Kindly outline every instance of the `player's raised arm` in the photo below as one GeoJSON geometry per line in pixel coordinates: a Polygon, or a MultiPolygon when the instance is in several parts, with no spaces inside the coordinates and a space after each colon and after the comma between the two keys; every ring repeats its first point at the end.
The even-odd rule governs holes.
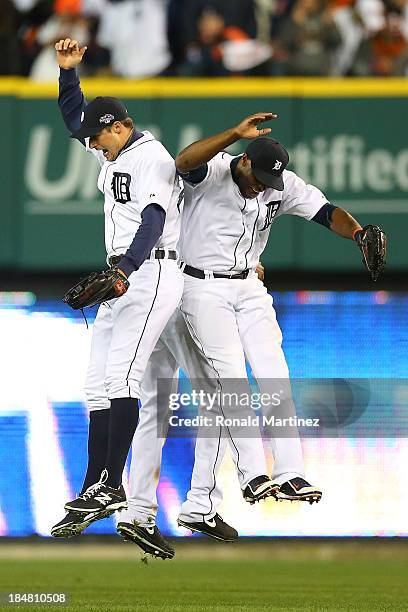
{"type": "Polygon", "coordinates": [[[66,38],[58,41],[55,46],[57,61],[60,68],[59,87],[59,95],[58,102],[63,118],[68,130],[72,133],[76,132],[79,128],[81,124],[81,115],[86,103],[86,102],[80,87],[80,82],[76,70],[76,66],[81,62],[87,47],[80,47],[77,40],[66,38]]]}
{"type": "Polygon", "coordinates": [[[68,38],[62,39],[55,43],[55,47],[58,64],[62,69],[68,70],[76,67],[81,62],[87,47],[79,47],[78,41],[68,38]]]}
{"type": "Polygon", "coordinates": [[[234,127],[226,130],[223,132],[198,141],[190,145],[181,151],[176,158],[176,164],[177,170],[181,173],[189,172],[207,163],[218,153],[242,138],[253,139],[259,136],[264,136],[271,132],[271,128],[266,128],[258,129],[258,125],[264,122],[277,118],[277,115],[270,112],[260,112],[245,118],[241,123],[234,127]]]}

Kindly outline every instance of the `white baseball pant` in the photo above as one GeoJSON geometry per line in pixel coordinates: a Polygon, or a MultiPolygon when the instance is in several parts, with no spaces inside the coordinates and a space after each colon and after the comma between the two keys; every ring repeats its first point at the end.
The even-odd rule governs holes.
{"type": "Polygon", "coordinates": [[[180,301],[183,289],[183,277],[176,261],[167,259],[148,259],[129,278],[130,286],[124,295],[114,300],[101,304],[94,322],[89,365],[85,385],[85,394],[89,410],[110,409],[110,400],[116,398],[140,398],[140,383],[144,374],[148,361],[162,331],[180,301]]]}
{"type": "MultiPolygon", "coordinates": [[[[172,392],[177,390],[177,376],[179,364],[191,379],[208,379],[207,389],[217,389],[218,383],[211,366],[201,353],[192,339],[180,310],[177,309],[166,326],[152,354],[141,384],[141,401],[140,420],[132,443],[132,459],[130,471],[130,495],[128,499],[128,509],[120,513],[119,521],[137,520],[141,526],[151,526],[155,519],[157,511],[157,497],[156,492],[160,471],[162,452],[165,439],[157,436],[157,379],[174,380],[172,392]]],[[[195,466],[204,466],[209,469],[195,469],[191,489],[193,496],[197,492],[196,504],[206,513],[214,514],[222,499],[222,494],[217,484],[216,474],[227,447],[230,446],[233,459],[236,465],[241,488],[245,488],[248,482],[257,476],[266,473],[266,461],[261,437],[242,438],[234,439],[234,445],[230,437],[218,425],[213,432],[206,432],[206,437],[198,436],[196,443],[195,466]],[[223,450],[219,457],[213,450],[214,444],[223,450]]],[[[168,406],[160,409],[162,416],[168,406]]]]}
{"type": "MultiPolygon", "coordinates": [[[[246,379],[245,356],[249,362],[262,394],[276,390],[276,380],[288,379],[289,372],[281,345],[282,337],[273,306],[272,298],[254,271],[247,279],[196,279],[186,275],[181,308],[193,338],[208,360],[219,379],[246,379]]],[[[192,477],[192,487],[181,509],[180,517],[187,521],[202,520],[202,515],[214,515],[214,506],[203,493],[203,483],[209,482],[220,465],[226,448],[226,439],[205,439],[197,437],[196,456],[192,477]]],[[[296,476],[305,476],[301,444],[296,430],[290,437],[270,438],[271,449],[274,459],[273,480],[280,484],[296,476]]],[[[292,415],[296,414],[292,402],[292,415]]]]}

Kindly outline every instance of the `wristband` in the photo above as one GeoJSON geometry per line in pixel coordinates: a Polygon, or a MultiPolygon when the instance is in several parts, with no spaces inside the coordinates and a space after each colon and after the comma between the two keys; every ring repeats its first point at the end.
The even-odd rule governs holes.
{"type": "Polygon", "coordinates": [[[362,228],[361,227],[353,231],[352,235],[352,239],[355,241],[357,241],[358,237],[358,233],[362,231],[362,228]]]}

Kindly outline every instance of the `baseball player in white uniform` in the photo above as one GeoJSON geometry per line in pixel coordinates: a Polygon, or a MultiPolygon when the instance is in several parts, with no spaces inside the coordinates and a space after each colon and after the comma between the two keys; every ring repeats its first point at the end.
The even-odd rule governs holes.
{"type": "MultiPolygon", "coordinates": [[[[163,558],[173,558],[175,549],[162,537],[156,523],[158,506],[156,490],[159,479],[163,445],[166,439],[166,427],[163,436],[157,434],[161,429],[160,425],[168,423],[170,412],[168,394],[177,392],[179,365],[192,379],[207,380],[206,391],[216,392],[218,387],[212,367],[202,353],[198,350],[192,338],[180,309],[176,309],[165,328],[152,354],[141,384],[141,404],[140,417],[132,445],[132,460],[130,468],[128,507],[118,515],[117,532],[126,539],[131,540],[140,546],[144,551],[163,558]],[[162,386],[160,398],[158,394],[158,379],[162,386]],[[168,384],[168,390],[164,389],[163,384],[168,384]],[[160,421],[158,425],[157,413],[160,421]]],[[[253,503],[259,496],[257,485],[264,491],[265,476],[259,476],[266,473],[265,458],[262,445],[251,437],[249,443],[253,445],[249,466],[241,465],[237,472],[245,500],[253,503]],[[247,472],[246,480],[241,477],[241,472],[247,472]]],[[[218,513],[212,513],[211,518],[202,527],[206,534],[220,540],[229,542],[237,539],[238,535],[237,530],[227,524],[218,513]]],[[[222,498],[214,473],[207,483],[202,483],[210,502],[218,496],[222,498]]],[[[202,454],[205,445],[203,441],[198,461],[203,459],[202,454]]],[[[259,275],[263,276],[263,268],[260,264],[257,269],[259,275]]],[[[218,426],[212,435],[218,439],[218,426]]],[[[225,440],[226,447],[231,438],[227,436],[225,440]]]]}
{"type": "Polygon", "coordinates": [[[86,105],[75,68],[81,61],[86,49],[79,47],[77,41],[67,38],[56,43],[57,59],[60,67],[59,104],[65,122],[72,135],[83,143],[90,152],[96,156],[101,166],[98,187],[104,195],[105,241],[109,265],[117,268],[129,281],[130,285],[125,295],[100,305],[94,325],[90,360],[85,389],[90,416],[87,472],[80,496],[64,506],[69,513],[51,531],[56,536],[72,535],[72,526],[79,531],[92,522],[128,505],[122,483],[122,473],[137,423],[141,381],[149,359],[163,329],[180,301],[183,287],[183,276],[178,266],[176,248],[179,236],[179,206],[182,199],[182,187],[172,157],[150,132],[137,132],[123,104],[115,98],[99,97],[86,105]]]}
{"type": "MultiPolygon", "coordinates": [[[[281,345],[282,337],[270,296],[256,274],[255,269],[267,242],[272,223],[282,214],[293,214],[320,223],[341,236],[352,239],[361,231],[361,226],[345,211],[330,204],[322,192],[286,169],[289,159],[286,149],[275,140],[266,137],[271,128],[257,129],[260,123],[277,117],[271,113],[258,113],[245,119],[237,126],[188,146],[176,157],[176,165],[185,182],[185,199],[180,240],[180,256],[183,262],[185,282],[181,307],[192,336],[221,382],[230,379],[246,379],[245,356],[249,362],[261,392],[276,391],[286,379],[286,417],[295,412],[289,394],[288,369],[281,345]],[[252,139],[243,155],[235,157],[221,151],[241,138],[252,139]]],[[[207,496],[207,483],[212,482],[223,457],[225,440],[198,437],[195,463],[192,478],[192,487],[181,509],[179,524],[206,533],[205,523],[213,517],[221,497],[217,487],[207,496]]],[[[319,501],[322,493],[305,479],[301,445],[296,428],[292,433],[282,438],[271,432],[271,450],[275,459],[272,480],[281,487],[278,495],[281,499],[319,501]]]]}
{"type": "MultiPolygon", "coordinates": [[[[126,539],[131,540],[141,547],[144,551],[163,558],[172,558],[175,550],[161,535],[156,525],[156,516],[158,507],[156,491],[159,479],[163,445],[166,439],[167,429],[165,425],[170,416],[169,402],[163,401],[162,405],[157,405],[168,394],[177,392],[179,366],[191,376],[208,379],[214,383],[212,387],[216,391],[216,382],[206,361],[195,347],[181,311],[177,309],[166,326],[153,352],[142,381],[140,420],[132,443],[132,459],[130,470],[128,508],[118,514],[117,532],[126,539]],[[168,383],[168,390],[158,396],[158,379],[164,392],[163,384],[168,383]],[[163,436],[157,435],[163,425],[163,436]],[[160,424],[158,427],[157,415],[159,414],[160,424]]],[[[255,474],[264,474],[266,470],[265,457],[260,445],[257,463],[252,466],[255,474]]],[[[238,536],[235,529],[225,524],[225,540],[234,541],[238,536]]],[[[209,485],[210,489],[216,484],[213,480],[209,485]]],[[[217,521],[222,521],[221,517],[217,517],[217,521]]]]}
{"type": "MultiPolygon", "coordinates": [[[[67,515],[51,529],[54,537],[67,537],[80,533],[89,524],[127,506],[126,496],[122,484],[122,473],[138,419],[138,401],[141,396],[141,381],[151,354],[162,332],[180,300],[183,286],[183,276],[177,264],[176,246],[178,241],[180,209],[182,205],[181,181],[176,172],[174,162],[163,146],[148,132],[137,132],[122,103],[115,98],[101,97],[86,105],[75,69],[86,51],[75,40],[65,39],[56,43],[57,58],[61,69],[59,104],[65,122],[74,137],[81,141],[91,153],[95,154],[101,165],[98,186],[105,196],[105,240],[109,264],[129,279],[130,286],[125,295],[100,305],[94,325],[90,360],[85,388],[90,417],[88,449],[88,467],[81,493],[78,498],[65,504],[67,515]]],[[[232,444],[245,500],[252,502],[261,500],[275,491],[267,474],[262,442],[259,436],[232,444]],[[245,465],[239,456],[245,457],[245,465]]]]}

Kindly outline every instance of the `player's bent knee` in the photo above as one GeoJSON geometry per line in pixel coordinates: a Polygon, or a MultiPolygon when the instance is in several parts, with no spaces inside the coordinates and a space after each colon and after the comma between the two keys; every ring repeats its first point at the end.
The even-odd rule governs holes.
{"type": "Polygon", "coordinates": [[[140,382],[133,380],[107,380],[105,384],[106,388],[107,395],[110,400],[114,399],[129,398],[140,399],[140,382]]]}
{"type": "Polygon", "coordinates": [[[87,407],[89,411],[89,412],[93,412],[110,409],[110,404],[109,399],[106,404],[102,405],[94,404],[90,402],[87,402],[87,407]]]}

